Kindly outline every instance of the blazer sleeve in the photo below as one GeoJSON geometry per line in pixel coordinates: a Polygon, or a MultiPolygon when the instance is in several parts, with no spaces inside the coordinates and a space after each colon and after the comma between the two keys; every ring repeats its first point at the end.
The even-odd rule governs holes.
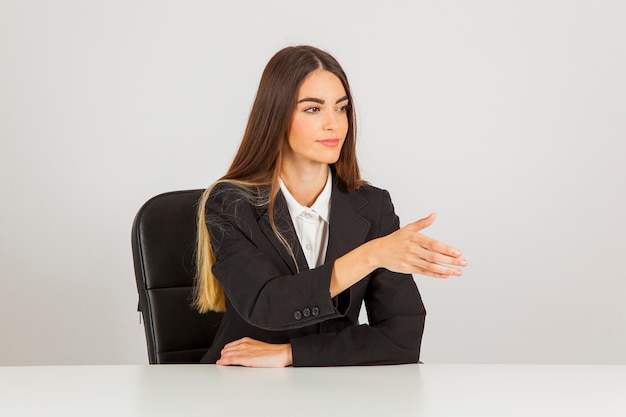
{"type": "Polygon", "coordinates": [[[344,315],[344,308],[331,298],[329,292],[333,263],[329,263],[315,269],[303,271],[297,274],[286,274],[277,267],[275,259],[270,259],[270,254],[277,256],[276,250],[260,228],[258,211],[242,195],[235,185],[219,184],[210,195],[206,205],[206,218],[213,251],[216,259],[212,271],[224,291],[229,303],[243,319],[253,326],[267,330],[288,330],[307,326],[344,315]],[[299,312],[303,305],[317,306],[315,313],[304,318],[299,312]]]}
{"type": "MultiPolygon", "coordinates": [[[[421,341],[423,332],[426,312],[420,295],[412,276],[392,272],[386,269],[378,269],[371,274],[365,296],[365,301],[369,324],[349,326],[339,331],[308,336],[291,340],[294,366],[364,365],[414,363],[419,361],[421,341]]],[[[378,236],[385,236],[399,228],[399,220],[395,213],[389,195],[385,190],[381,206],[378,236]]]]}

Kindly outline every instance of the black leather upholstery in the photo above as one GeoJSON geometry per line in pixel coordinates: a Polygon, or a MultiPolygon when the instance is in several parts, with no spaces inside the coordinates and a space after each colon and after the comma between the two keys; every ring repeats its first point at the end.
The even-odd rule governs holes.
{"type": "Polygon", "coordinates": [[[196,215],[197,205],[203,190],[190,190],[169,192],[155,196],[144,204],[135,217],[132,233],[132,246],[136,280],[139,297],[139,309],[143,317],[148,349],[149,363],[154,364],[177,363],[197,363],[209,347],[222,317],[221,313],[200,314],[190,306],[195,268],[194,256],[196,240],[196,215]]]}

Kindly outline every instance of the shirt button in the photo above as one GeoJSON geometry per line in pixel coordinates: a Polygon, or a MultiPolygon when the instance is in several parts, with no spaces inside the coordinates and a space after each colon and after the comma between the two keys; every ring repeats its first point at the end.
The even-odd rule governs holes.
{"type": "Polygon", "coordinates": [[[307,250],[310,251],[312,250],[312,246],[311,244],[307,244],[306,247],[307,250]]]}
{"type": "Polygon", "coordinates": [[[311,310],[311,312],[314,317],[319,316],[320,312],[319,308],[317,307],[313,307],[311,310]]]}
{"type": "Polygon", "coordinates": [[[303,316],[306,318],[310,316],[311,314],[311,312],[309,308],[305,308],[302,312],[303,316]]]}
{"type": "Polygon", "coordinates": [[[294,315],[295,320],[300,320],[302,317],[302,313],[298,310],[295,311],[293,317],[294,315]]]}

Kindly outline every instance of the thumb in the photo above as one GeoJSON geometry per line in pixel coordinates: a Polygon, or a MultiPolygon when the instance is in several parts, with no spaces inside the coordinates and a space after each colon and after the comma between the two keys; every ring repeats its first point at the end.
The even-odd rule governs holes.
{"type": "Polygon", "coordinates": [[[432,225],[434,222],[436,218],[436,213],[431,213],[430,215],[415,222],[411,224],[415,229],[419,231],[424,229],[432,225]]]}

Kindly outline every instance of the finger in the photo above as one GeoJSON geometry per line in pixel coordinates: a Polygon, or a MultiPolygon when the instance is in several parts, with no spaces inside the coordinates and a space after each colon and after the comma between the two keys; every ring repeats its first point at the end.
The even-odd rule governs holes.
{"type": "Polygon", "coordinates": [[[416,269],[413,273],[421,275],[428,276],[436,278],[443,279],[449,278],[449,275],[438,273],[433,272],[422,268],[416,267],[416,269]]]}
{"type": "Polygon", "coordinates": [[[221,354],[221,358],[231,358],[233,357],[245,355],[246,353],[245,351],[229,350],[222,350],[221,354]]]}
{"type": "Polygon", "coordinates": [[[438,253],[449,257],[458,258],[463,254],[459,249],[447,245],[439,241],[435,240],[421,234],[419,239],[417,239],[417,243],[423,248],[435,253],[438,253]]]}
{"type": "Polygon", "coordinates": [[[266,355],[258,353],[243,352],[243,353],[227,355],[222,355],[216,362],[217,365],[237,365],[249,367],[265,367],[265,357],[266,355]]]}
{"type": "Polygon", "coordinates": [[[267,365],[262,358],[257,358],[250,356],[235,356],[237,357],[221,358],[217,361],[216,360],[216,365],[225,366],[230,366],[235,365],[247,367],[273,367],[267,365]]]}
{"type": "Polygon", "coordinates": [[[243,365],[244,363],[244,359],[240,357],[235,356],[227,357],[222,357],[216,361],[216,365],[226,366],[233,365],[243,365]]]}
{"type": "Polygon", "coordinates": [[[224,347],[220,352],[222,356],[230,356],[234,355],[241,354],[250,350],[249,346],[248,346],[244,344],[240,344],[235,346],[224,347]]]}
{"type": "Polygon", "coordinates": [[[239,346],[234,346],[224,347],[220,352],[222,356],[228,355],[232,355],[236,353],[236,352],[240,352],[243,348],[244,349],[242,346],[238,345],[239,346]]]}
{"type": "Polygon", "coordinates": [[[423,248],[424,253],[421,254],[422,259],[424,259],[430,262],[442,265],[458,266],[463,267],[467,265],[467,260],[463,258],[451,256],[446,255],[423,248]]]}
{"type": "Polygon", "coordinates": [[[415,267],[422,270],[431,272],[437,274],[447,276],[462,276],[463,272],[462,270],[430,262],[424,259],[418,259],[415,263],[415,267]]]}
{"type": "Polygon", "coordinates": [[[228,343],[223,347],[226,348],[235,347],[244,343],[247,343],[254,339],[252,339],[248,337],[245,337],[228,343]]]}
{"type": "Polygon", "coordinates": [[[239,357],[254,355],[263,350],[257,345],[244,343],[233,347],[223,348],[220,353],[222,357],[226,357],[241,356],[239,357]]]}

